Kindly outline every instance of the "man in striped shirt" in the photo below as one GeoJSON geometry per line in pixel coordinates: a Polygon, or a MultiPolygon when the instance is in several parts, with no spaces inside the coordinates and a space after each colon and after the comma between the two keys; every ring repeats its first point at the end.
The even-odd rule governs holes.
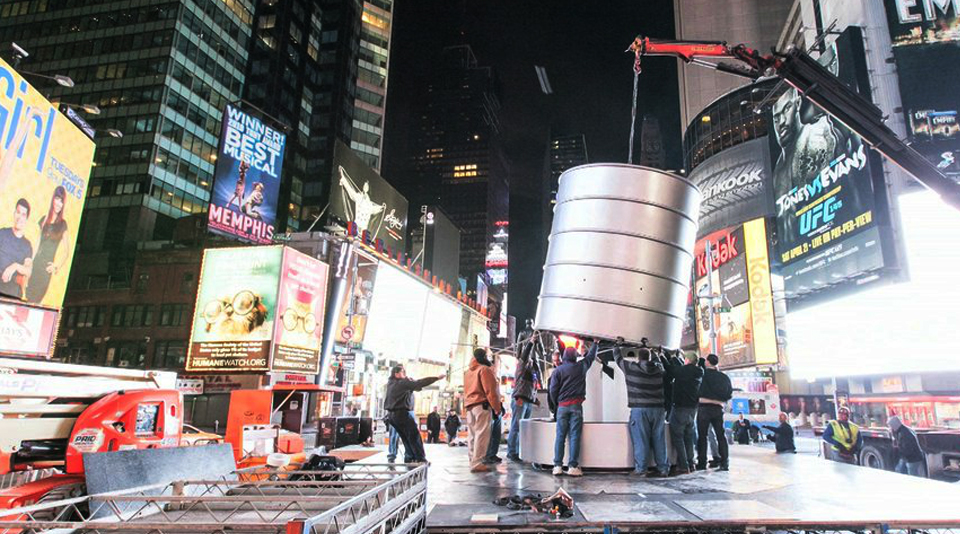
{"type": "Polygon", "coordinates": [[[627,387],[628,403],[631,412],[629,425],[634,454],[635,473],[642,475],[647,472],[648,454],[652,447],[657,471],[647,476],[654,477],[668,477],[670,467],[666,450],[665,435],[665,415],[663,385],[664,368],[661,362],[657,361],[648,348],[623,347],[618,343],[615,352],[616,362],[624,373],[627,387]]]}

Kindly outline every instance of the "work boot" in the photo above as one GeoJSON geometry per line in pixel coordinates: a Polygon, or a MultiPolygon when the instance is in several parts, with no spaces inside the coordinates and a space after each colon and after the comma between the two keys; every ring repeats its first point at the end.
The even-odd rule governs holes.
{"type": "Polygon", "coordinates": [[[472,468],[471,468],[470,472],[473,473],[478,473],[489,472],[490,470],[491,469],[487,466],[482,464],[476,467],[472,468]]]}
{"type": "Polygon", "coordinates": [[[709,461],[708,466],[710,468],[716,468],[720,466],[721,461],[717,459],[713,459],[709,461]]]}
{"type": "Polygon", "coordinates": [[[727,465],[720,465],[719,467],[719,471],[729,471],[729,466],[727,465]]]}
{"type": "Polygon", "coordinates": [[[552,471],[553,476],[559,476],[564,474],[564,472],[562,466],[555,466],[552,471]]]}
{"type": "Polygon", "coordinates": [[[574,477],[578,477],[583,476],[583,473],[581,468],[577,467],[570,467],[567,473],[568,476],[574,477]]]}
{"type": "Polygon", "coordinates": [[[701,464],[697,464],[695,467],[695,470],[698,471],[703,471],[707,469],[706,465],[701,464]]]}

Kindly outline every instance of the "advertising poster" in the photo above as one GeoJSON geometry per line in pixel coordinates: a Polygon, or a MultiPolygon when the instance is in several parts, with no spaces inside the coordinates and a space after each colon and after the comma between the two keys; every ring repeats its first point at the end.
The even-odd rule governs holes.
{"type": "Polygon", "coordinates": [[[0,58],[0,127],[0,295],[53,308],[61,307],[75,250],[75,243],[88,187],[95,146],[92,140],[63,115],[8,64],[0,58]]]}
{"type": "Polygon", "coordinates": [[[711,353],[711,333],[715,333],[721,368],[729,368],[778,363],[778,353],[767,247],[765,222],[763,218],[750,221],[739,227],[714,232],[697,241],[695,248],[696,298],[695,319],[700,356],[711,353]],[[707,242],[711,245],[711,264],[708,269],[705,251],[707,242]],[[713,295],[711,299],[708,283],[708,273],[711,273],[713,295]],[[711,324],[710,305],[715,306],[711,324]]]}
{"type": "Polygon", "coordinates": [[[259,119],[228,103],[223,114],[220,147],[216,163],[214,184],[209,207],[208,227],[212,232],[246,242],[260,244],[271,244],[273,238],[286,135],[266,125],[259,119]]]}
{"type": "Polygon", "coordinates": [[[358,251],[356,269],[350,271],[347,277],[347,284],[340,303],[336,342],[343,344],[349,343],[362,344],[365,336],[367,321],[372,301],[379,260],[358,251]]]}
{"type": "Polygon", "coordinates": [[[271,369],[275,371],[287,371],[306,374],[318,374],[320,364],[320,352],[323,330],[323,322],[329,269],[325,263],[293,249],[285,248],[283,258],[277,302],[277,317],[275,329],[271,369]]]}
{"type": "Polygon", "coordinates": [[[270,342],[275,326],[277,289],[281,271],[283,246],[209,249],[205,250],[192,333],[186,367],[186,371],[265,371],[269,370],[270,342]]]}
{"type": "Polygon", "coordinates": [[[333,183],[330,196],[329,207],[330,213],[345,223],[355,223],[360,233],[367,231],[373,240],[381,239],[392,250],[404,250],[407,231],[408,202],[402,195],[344,144],[338,141],[335,146],[333,169],[333,183]]]}
{"type": "Polygon", "coordinates": [[[49,359],[51,355],[58,324],[58,314],[56,310],[19,305],[7,302],[0,302],[0,353],[34,358],[49,359]]]}
{"type": "Polygon", "coordinates": [[[905,116],[911,146],[937,165],[940,171],[960,179],[960,123],[958,119],[960,96],[954,88],[956,80],[960,79],[960,6],[955,2],[947,2],[900,0],[885,0],[890,33],[898,74],[903,112],[905,116]]]}
{"type": "Polygon", "coordinates": [[[773,199],[769,144],[766,138],[752,140],[727,149],[705,160],[690,173],[689,179],[700,188],[702,195],[699,218],[699,231],[704,233],[739,224],[751,219],[773,215],[773,199]]]}
{"type": "MultiPolygon", "coordinates": [[[[774,169],[773,174],[777,232],[777,252],[788,300],[817,292],[832,284],[854,279],[884,266],[880,245],[875,199],[874,180],[883,181],[881,166],[871,164],[870,150],[855,134],[801,98],[797,91],[790,89],[774,102],[772,110],[774,169]]],[[[866,92],[869,88],[860,83],[865,67],[861,30],[851,26],[821,56],[820,61],[843,81],[866,92]]]]}

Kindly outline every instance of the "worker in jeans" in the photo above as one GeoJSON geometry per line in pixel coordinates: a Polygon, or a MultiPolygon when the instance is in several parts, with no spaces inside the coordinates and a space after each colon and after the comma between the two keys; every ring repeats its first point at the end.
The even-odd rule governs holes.
{"type": "Polygon", "coordinates": [[[677,475],[689,474],[695,469],[694,446],[696,439],[696,426],[697,409],[699,402],[699,391],[704,372],[703,368],[698,365],[699,358],[694,352],[689,352],[684,357],[682,361],[676,357],[668,361],[666,372],[667,376],[672,380],[672,408],[669,421],[671,442],[676,454],[677,463],[672,474],[677,475]]]}
{"type": "MultiPolygon", "coordinates": [[[[388,455],[388,463],[395,463],[401,440],[399,434],[393,426],[387,423],[387,427],[389,432],[388,455]]],[[[404,463],[412,463],[413,459],[412,452],[405,448],[404,453],[404,463]]],[[[416,420],[416,416],[414,411],[410,409],[409,414],[412,419],[416,420]]]]}
{"type": "Polygon", "coordinates": [[[406,463],[425,463],[426,459],[418,424],[416,418],[412,416],[414,403],[413,393],[445,377],[445,375],[414,380],[408,378],[402,365],[392,367],[385,396],[384,407],[387,412],[387,423],[397,431],[405,449],[405,456],[411,460],[406,463]]]}
{"type": "Polygon", "coordinates": [[[520,444],[520,424],[522,420],[529,418],[536,400],[535,390],[536,372],[536,363],[533,352],[534,342],[528,342],[523,345],[516,365],[511,408],[511,422],[508,437],[508,451],[507,458],[516,462],[521,462],[519,454],[520,444]]]}
{"type": "Polygon", "coordinates": [[[550,394],[557,402],[555,449],[553,475],[563,475],[563,463],[567,439],[570,444],[567,475],[576,477],[582,475],[579,460],[583,421],[583,410],[582,405],[586,396],[586,374],[596,358],[598,343],[594,342],[583,359],[577,362],[579,354],[575,347],[564,347],[561,365],[554,370],[550,383],[550,394]]]}

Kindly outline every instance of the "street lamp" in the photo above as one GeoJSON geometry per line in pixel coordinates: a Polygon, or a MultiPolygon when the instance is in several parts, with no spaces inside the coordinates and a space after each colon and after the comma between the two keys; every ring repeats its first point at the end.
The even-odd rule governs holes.
{"type": "MultiPolygon", "coordinates": [[[[30,75],[53,80],[60,85],[64,87],[71,88],[75,86],[74,81],[68,76],[57,74],[52,76],[28,71],[18,70],[16,71],[22,75],[30,75]]],[[[21,60],[27,58],[30,54],[23,48],[15,43],[11,43],[11,48],[13,49],[14,63],[14,68],[17,69],[21,60]]]]}

